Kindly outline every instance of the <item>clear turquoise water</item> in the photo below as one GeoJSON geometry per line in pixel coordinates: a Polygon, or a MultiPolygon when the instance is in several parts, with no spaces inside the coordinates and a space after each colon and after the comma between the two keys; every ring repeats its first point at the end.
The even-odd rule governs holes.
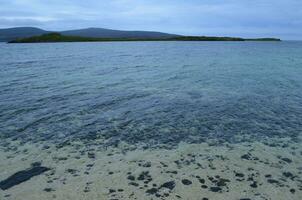
{"type": "Polygon", "coordinates": [[[88,141],[98,138],[108,139],[108,145],[116,145],[120,140],[132,143],[165,144],[174,145],[182,141],[193,143],[215,138],[221,141],[236,142],[240,140],[259,140],[269,137],[288,137],[296,142],[302,131],[302,42],[121,42],[109,43],[70,43],[48,44],[10,44],[0,43],[0,137],[18,139],[25,141],[44,141],[63,142],[67,140],[80,140],[88,141]]]}

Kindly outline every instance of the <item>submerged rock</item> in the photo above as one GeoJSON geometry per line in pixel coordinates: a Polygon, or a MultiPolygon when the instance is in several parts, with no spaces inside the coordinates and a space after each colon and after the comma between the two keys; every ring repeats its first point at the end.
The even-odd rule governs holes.
{"type": "Polygon", "coordinates": [[[226,186],[229,181],[230,183],[230,180],[222,178],[219,178],[217,182],[216,183],[217,186],[222,187],[222,186],[226,186]]]}
{"type": "Polygon", "coordinates": [[[96,158],[95,153],[91,152],[88,152],[87,156],[88,154],[88,158],[95,159],[96,158]]]}
{"type": "Polygon", "coordinates": [[[283,172],[283,176],[287,177],[288,178],[292,178],[292,180],[295,176],[290,172],[283,172]]]}
{"type": "Polygon", "coordinates": [[[134,179],[136,178],[132,175],[130,175],[126,178],[132,181],[136,180],[134,179]]]}
{"type": "Polygon", "coordinates": [[[278,184],[280,182],[274,179],[267,179],[267,182],[272,184],[276,184],[274,183],[278,184]]]}
{"type": "Polygon", "coordinates": [[[181,182],[185,185],[191,185],[192,183],[193,182],[187,179],[183,179],[181,182]]]}
{"type": "Polygon", "coordinates": [[[145,192],[148,194],[154,195],[155,194],[159,191],[158,190],[157,188],[152,188],[150,189],[149,189],[145,192]]]}
{"type": "Polygon", "coordinates": [[[9,189],[14,186],[24,182],[30,180],[32,177],[37,176],[51,169],[49,168],[37,165],[33,165],[31,168],[24,170],[20,171],[16,173],[4,180],[0,182],[0,188],[3,190],[5,190],[9,189]]]}
{"type": "Polygon", "coordinates": [[[281,158],[282,161],[283,159],[283,161],[288,163],[292,163],[292,160],[288,158],[281,158]]]}
{"type": "Polygon", "coordinates": [[[241,156],[241,159],[250,160],[252,159],[251,155],[249,154],[245,154],[241,156]]]}
{"type": "Polygon", "coordinates": [[[175,181],[168,181],[170,182],[165,182],[167,183],[162,184],[160,188],[168,188],[169,190],[173,190],[176,184],[175,185],[175,181]]]}
{"type": "Polygon", "coordinates": [[[44,190],[45,192],[49,192],[56,191],[52,188],[45,188],[44,190]]]}
{"type": "Polygon", "coordinates": [[[213,192],[220,192],[222,189],[219,187],[210,187],[210,191],[213,192]]]}

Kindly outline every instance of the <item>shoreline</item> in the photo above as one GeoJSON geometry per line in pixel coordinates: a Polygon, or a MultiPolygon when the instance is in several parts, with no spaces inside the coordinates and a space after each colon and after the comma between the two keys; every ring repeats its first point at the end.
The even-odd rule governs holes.
{"type": "Polygon", "coordinates": [[[275,42],[280,42],[281,40],[282,39],[274,38],[248,38],[230,37],[196,36],[184,36],[164,38],[102,38],[84,37],[69,35],[63,35],[59,33],[50,33],[48,34],[47,34],[25,38],[15,39],[17,40],[8,41],[8,43],[43,43],[66,42],[122,42],[127,41],[125,42],[146,41],[248,41],[275,42]]]}

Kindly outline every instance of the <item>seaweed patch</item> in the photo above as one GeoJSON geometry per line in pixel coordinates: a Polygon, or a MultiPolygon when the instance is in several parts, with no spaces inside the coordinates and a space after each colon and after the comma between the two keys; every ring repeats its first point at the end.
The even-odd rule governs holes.
{"type": "Polygon", "coordinates": [[[49,168],[37,165],[33,165],[31,168],[24,170],[18,172],[12,175],[6,179],[0,182],[0,187],[2,190],[6,190],[9,189],[14,186],[22,183],[31,179],[32,177],[37,176],[51,169],[49,168]]]}

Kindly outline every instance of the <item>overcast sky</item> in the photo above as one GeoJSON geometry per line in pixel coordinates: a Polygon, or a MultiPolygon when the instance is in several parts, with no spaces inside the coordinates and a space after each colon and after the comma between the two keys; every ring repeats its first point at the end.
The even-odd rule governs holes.
{"type": "Polygon", "coordinates": [[[0,28],[20,26],[34,26],[49,30],[59,30],[74,29],[90,27],[97,27],[128,30],[150,30],[189,35],[237,36],[244,37],[279,37],[283,39],[302,39],[302,0],[168,0],[101,0],[0,0],[0,28]]]}

